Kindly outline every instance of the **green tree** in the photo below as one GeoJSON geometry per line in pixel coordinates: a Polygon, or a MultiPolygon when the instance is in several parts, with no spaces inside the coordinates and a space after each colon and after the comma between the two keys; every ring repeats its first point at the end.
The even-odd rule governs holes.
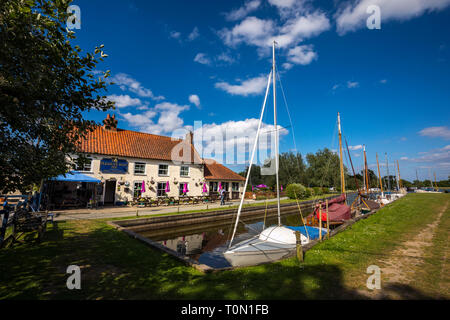
{"type": "Polygon", "coordinates": [[[67,172],[71,167],[67,155],[76,154],[77,144],[83,136],[93,128],[94,122],[83,119],[83,113],[92,110],[106,111],[115,105],[104,97],[107,86],[106,79],[109,75],[109,71],[103,72],[100,77],[95,77],[96,67],[107,55],[103,53],[103,46],[99,46],[91,53],[83,53],[80,47],[72,45],[71,41],[75,38],[75,33],[66,29],[66,22],[69,16],[66,12],[70,1],[58,0],[51,1],[41,0],[11,0],[0,2],[0,184],[0,192],[4,193],[16,190],[25,192],[45,179],[67,172]]]}
{"type": "Polygon", "coordinates": [[[290,152],[288,153],[284,153],[280,154],[279,171],[279,176],[280,184],[285,186],[292,183],[300,183],[304,185],[307,181],[305,166],[303,159],[300,153],[295,153],[290,152]]]}
{"type": "MultiPolygon", "coordinates": [[[[316,152],[316,154],[308,153],[306,157],[308,164],[307,172],[308,182],[308,186],[327,187],[333,187],[340,188],[340,161],[339,156],[327,148],[325,148],[316,152]]],[[[346,182],[348,179],[347,170],[344,166],[344,174],[346,177],[346,182]]]]}

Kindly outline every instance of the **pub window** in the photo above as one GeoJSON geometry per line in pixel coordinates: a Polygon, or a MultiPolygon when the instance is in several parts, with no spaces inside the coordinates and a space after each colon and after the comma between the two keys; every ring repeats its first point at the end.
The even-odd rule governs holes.
{"type": "Polygon", "coordinates": [[[217,192],[218,190],[218,182],[210,182],[210,192],[217,192]]]}
{"type": "Polygon", "coordinates": [[[225,192],[226,190],[228,193],[229,189],[229,182],[222,182],[222,190],[223,188],[225,192]]]}
{"type": "Polygon", "coordinates": [[[239,183],[233,182],[232,185],[232,191],[239,191],[239,183]]]}
{"type": "Polygon", "coordinates": [[[145,163],[135,163],[134,172],[134,174],[145,174],[145,163]]]}
{"type": "Polygon", "coordinates": [[[159,182],[157,185],[157,196],[160,197],[166,196],[166,192],[165,191],[166,187],[166,183],[162,182],[159,182]]]}
{"type": "Polygon", "coordinates": [[[189,175],[189,166],[181,166],[180,172],[180,176],[184,177],[188,177],[189,175]]]}
{"type": "Polygon", "coordinates": [[[188,183],[180,183],[179,186],[179,195],[182,196],[186,194],[183,192],[184,188],[185,184],[186,185],[188,190],[189,190],[188,183]]]}
{"type": "Polygon", "coordinates": [[[86,172],[91,172],[92,168],[92,159],[88,158],[87,157],[86,162],[82,163],[82,164],[77,162],[76,165],[76,169],[77,171],[86,172]]]}
{"type": "Polygon", "coordinates": [[[142,193],[142,182],[135,182],[134,185],[134,198],[136,198],[141,197],[142,193]]]}
{"type": "Polygon", "coordinates": [[[168,174],[168,165],[166,164],[160,164],[158,170],[158,174],[161,175],[167,176],[168,174]]]}

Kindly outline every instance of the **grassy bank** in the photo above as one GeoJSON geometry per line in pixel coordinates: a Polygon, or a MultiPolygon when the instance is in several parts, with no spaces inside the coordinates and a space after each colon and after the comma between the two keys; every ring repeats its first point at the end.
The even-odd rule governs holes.
{"type": "MultiPolygon", "coordinates": [[[[205,274],[183,265],[166,254],[156,251],[110,227],[103,221],[83,220],[60,222],[55,229],[50,226],[44,242],[40,245],[24,244],[0,251],[3,272],[0,273],[0,299],[205,299],[303,299],[364,298],[358,290],[364,290],[367,277],[366,268],[393,250],[403,241],[420,230],[423,225],[432,222],[450,199],[449,194],[410,194],[365,220],[360,221],[344,232],[318,245],[306,253],[305,262],[301,264],[293,259],[267,265],[246,268],[214,274],[205,274]],[[70,291],[66,287],[66,267],[73,264],[78,265],[82,268],[82,289],[70,291]]],[[[442,259],[436,264],[433,259],[439,255],[440,248],[446,245],[444,236],[448,230],[448,218],[444,218],[439,226],[442,237],[436,237],[430,250],[429,263],[437,268],[448,270],[448,262],[442,259]]],[[[444,289],[428,290],[423,282],[419,282],[412,290],[423,293],[432,298],[442,293],[444,289]]],[[[446,287],[444,275],[434,281],[437,288],[446,287]]]]}

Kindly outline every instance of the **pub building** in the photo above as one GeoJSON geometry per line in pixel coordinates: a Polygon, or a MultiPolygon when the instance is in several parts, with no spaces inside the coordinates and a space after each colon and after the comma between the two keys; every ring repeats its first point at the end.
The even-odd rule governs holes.
{"type": "MultiPolygon", "coordinates": [[[[217,198],[220,186],[225,190],[227,199],[238,199],[243,190],[245,179],[241,176],[224,166],[212,160],[202,159],[194,147],[192,132],[188,133],[185,139],[174,139],[170,137],[119,129],[115,117],[108,114],[107,118],[103,122],[104,126],[98,126],[81,141],[80,151],[86,155],[88,160],[83,166],[76,168],[76,173],[84,177],[88,176],[99,182],[95,187],[85,183],[78,184],[79,189],[84,187],[95,188],[95,192],[89,192],[90,196],[86,196],[86,192],[73,192],[68,194],[73,197],[83,195],[83,199],[67,199],[66,203],[76,203],[80,206],[86,205],[86,198],[96,197],[95,201],[100,205],[124,205],[139,197],[148,197],[154,199],[158,197],[203,196],[209,195],[217,198]]],[[[59,185],[69,184],[70,182],[58,181],[59,185]]]]}

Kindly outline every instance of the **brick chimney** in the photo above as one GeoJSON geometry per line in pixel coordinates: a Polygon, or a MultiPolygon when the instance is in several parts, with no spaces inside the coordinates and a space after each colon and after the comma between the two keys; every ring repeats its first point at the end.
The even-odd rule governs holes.
{"type": "Polygon", "coordinates": [[[108,114],[106,119],[103,120],[103,129],[106,130],[113,131],[117,131],[117,126],[118,122],[115,118],[115,116],[113,113],[112,117],[108,114]]]}

